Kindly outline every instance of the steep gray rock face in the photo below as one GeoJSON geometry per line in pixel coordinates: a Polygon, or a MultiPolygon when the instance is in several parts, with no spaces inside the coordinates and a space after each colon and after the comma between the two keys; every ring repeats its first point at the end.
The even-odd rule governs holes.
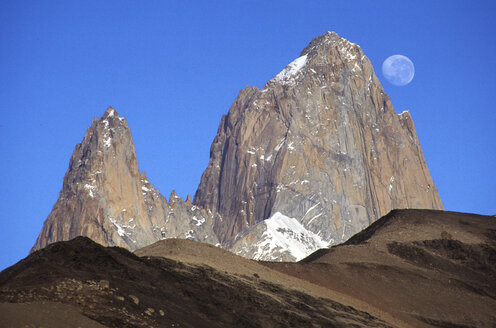
{"type": "Polygon", "coordinates": [[[299,257],[283,251],[291,248],[291,242],[275,242],[264,221],[278,213],[295,220],[310,234],[314,234],[327,244],[335,244],[345,240],[391,210],[397,208],[417,208],[442,209],[442,203],[429,172],[409,113],[396,114],[389,98],[375,75],[370,62],[357,45],[329,32],[312,41],[299,57],[260,90],[252,86],[242,90],[227,114],[222,119],[211,149],[210,161],[195,195],[194,203],[215,213],[214,231],[221,242],[237,254],[271,260],[270,253],[277,249],[281,254],[286,253],[281,259],[293,260],[299,257]],[[269,253],[262,249],[272,242],[269,253]]]}
{"type": "Polygon", "coordinates": [[[191,204],[190,200],[184,201],[173,193],[168,202],[149,181],[143,171],[140,175],[133,139],[125,118],[119,117],[116,111],[109,107],[102,118],[93,120],[92,125],[87,131],[82,143],[77,145],[71,158],[69,168],[64,178],[63,186],[58,199],[45,223],[32,251],[42,248],[55,241],[68,240],[80,235],[89,237],[103,245],[117,245],[133,250],[150,244],[158,240],[171,237],[188,238],[215,244],[218,240],[212,230],[212,215],[191,204]]]}

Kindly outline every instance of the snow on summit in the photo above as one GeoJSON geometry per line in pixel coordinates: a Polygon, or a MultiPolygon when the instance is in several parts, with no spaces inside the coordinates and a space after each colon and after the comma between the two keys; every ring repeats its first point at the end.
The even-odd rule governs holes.
{"type": "Polygon", "coordinates": [[[302,55],[304,56],[299,57],[292,62],[283,70],[277,75],[275,76],[274,80],[275,80],[283,84],[288,84],[286,83],[294,82],[294,78],[301,69],[306,65],[307,61],[307,55],[302,55]]]}

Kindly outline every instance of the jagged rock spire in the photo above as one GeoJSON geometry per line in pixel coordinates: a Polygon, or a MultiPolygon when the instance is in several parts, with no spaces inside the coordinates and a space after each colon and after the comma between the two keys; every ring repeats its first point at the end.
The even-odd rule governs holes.
{"type": "Polygon", "coordinates": [[[52,242],[71,239],[80,235],[87,236],[104,245],[118,245],[133,250],[150,244],[165,237],[188,237],[200,241],[217,242],[209,224],[199,226],[197,221],[210,222],[211,218],[201,211],[193,210],[192,204],[187,205],[180,199],[176,199],[173,211],[166,200],[150,182],[143,171],[140,175],[135,149],[130,130],[125,119],[110,106],[101,118],[95,118],[88,129],[82,142],[76,146],[70,162],[58,200],[46,221],[33,249],[42,248],[52,242]]]}

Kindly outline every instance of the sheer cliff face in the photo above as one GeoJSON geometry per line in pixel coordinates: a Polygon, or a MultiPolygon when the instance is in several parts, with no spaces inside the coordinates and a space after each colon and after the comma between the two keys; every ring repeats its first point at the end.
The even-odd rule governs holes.
{"type": "Polygon", "coordinates": [[[305,229],[327,243],[334,244],[345,240],[394,208],[419,208],[442,209],[442,204],[425,162],[409,112],[397,114],[374,73],[370,62],[359,47],[333,33],[326,33],[312,41],[299,57],[265,85],[262,90],[252,87],[242,90],[227,114],[223,117],[217,134],[211,148],[211,158],[195,196],[194,203],[215,213],[214,230],[219,239],[238,253],[254,257],[261,252],[259,241],[267,235],[267,229],[253,228],[256,224],[277,214],[296,220],[305,229]]]}
{"type": "Polygon", "coordinates": [[[192,205],[190,200],[184,201],[173,193],[168,202],[148,180],[144,172],[140,174],[134,144],[125,118],[119,117],[116,111],[110,107],[101,119],[94,119],[81,144],[77,145],[71,158],[69,168],[64,178],[63,186],[58,199],[45,223],[33,249],[43,248],[51,242],[71,239],[80,235],[87,236],[104,245],[117,245],[133,250],[147,245],[164,238],[174,237],[187,238],[214,243],[218,241],[211,229],[212,217],[206,212],[192,205]]]}

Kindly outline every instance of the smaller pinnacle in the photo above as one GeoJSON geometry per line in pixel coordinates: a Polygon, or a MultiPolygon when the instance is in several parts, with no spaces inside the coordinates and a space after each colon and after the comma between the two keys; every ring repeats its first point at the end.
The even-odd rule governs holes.
{"type": "Polygon", "coordinates": [[[112,117],[114,116],[118,118],[119,116],[117,112],[112,106],[109,106],[105,112],[103,116],[103,118],[112,117]]]}

